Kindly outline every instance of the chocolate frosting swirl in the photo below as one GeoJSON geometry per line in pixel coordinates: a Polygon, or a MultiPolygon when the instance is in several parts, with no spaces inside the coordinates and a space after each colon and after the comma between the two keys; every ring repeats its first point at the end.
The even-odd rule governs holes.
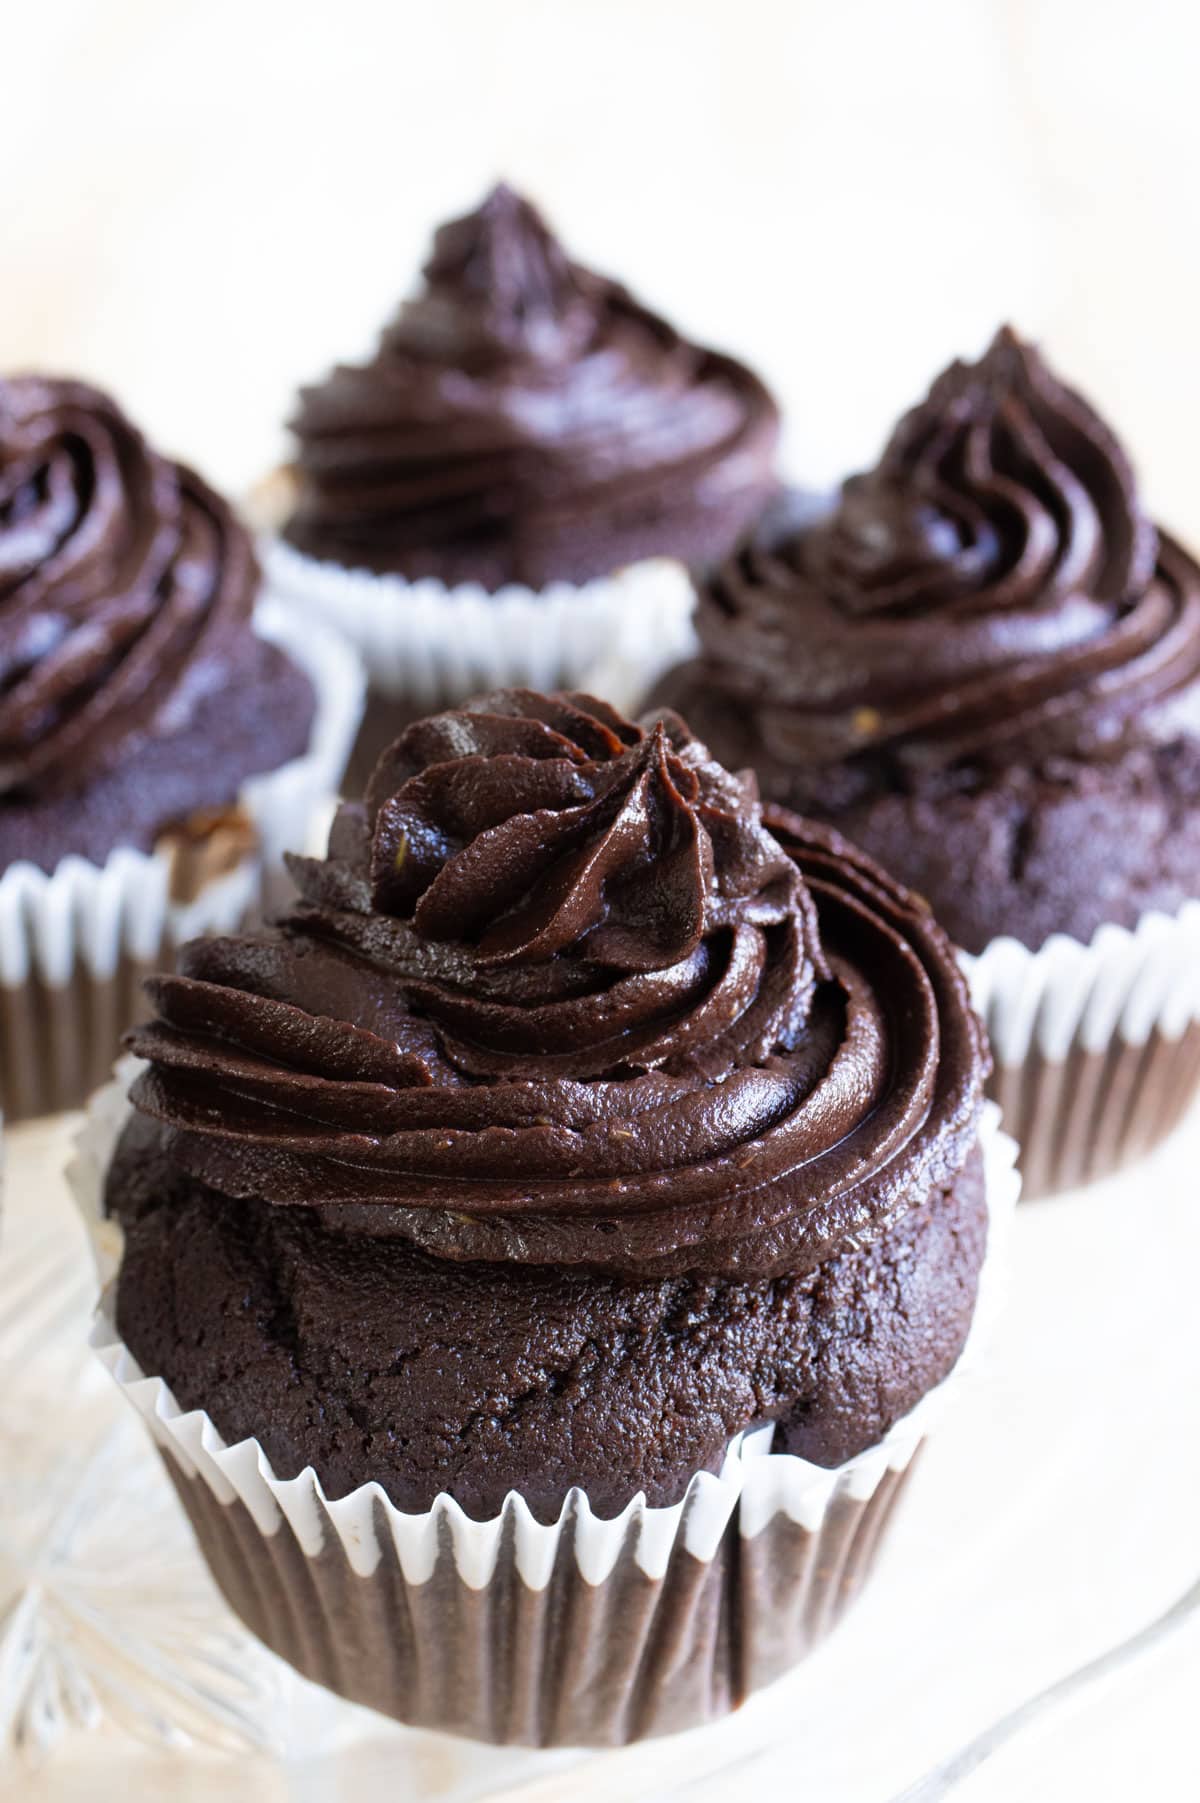
{"type": "Polygon", "coordinates": [[[0,382],[0,795],[47,796],[92,780],[148,732],[176,731],[199,702],[221,685],[248,625],[259,577],[248,535],[223,501],[191,471],[154,453],[111,399],[83,382],[26,376],[0,382]]]}
{"type": "Polygon", "coordinates": [[[765,760],[812,773],[813,801],[828,800],[831,767],[876,783],[881,771],[901,784],[922,770],[956,763],[1117,755],[1132,742],[1200,728],[1200,569],[1142,513],[1131,468],[1115,438],[1086,402],[1054,378],[1037,352],[1005,329],[977,364],[954,363],[898,426],[875,469],[847,482],[833,511],[796,531],[777,516],[704,584],[697,618],[705,659],[690,686],[711,684],[752,709],[765,760]]]}
{"type": "Polygon", "coordinates": [[[313,1208],[340,1230],[403,1236],[444,1257],[574,1265],[651,1275],[696,1270],[762,1275],[813,1268],[837,1246],[869,1240],[898,1211],[959,1170],[974,1141],[986,1054],[954,958],[925,909],[833,834],[779,812],[766,825],[750,781],[729,777],[674,717],[635,727],[593,697],[511,691],[412,725],[379,764],[364,802],[342,806],[325,861],[295,860],[302,901],[279,926],[255,936],[197,942],[185,951],[179,971],[150,985],[159,1018],[129,1041],[151,1063],[133,1092],[185,1169],[229,1195],[313,1208]]]}
{"type": "Polygon", "coordinates": [[[473,213],[438,230],[421,292],[403,306],[368,365],[338,367],[323,385],[306,389],[293,428],[299,442],[299,498],[284,535],[306,553],[351,566],[499,586],[587,580],[651,555],[710,556],[729,547],[771,490],[778,421],[775,405],[757,377],[732,359],[692,345],[615,283],[571,261],[532,206],[502,185],[473,213]]]}

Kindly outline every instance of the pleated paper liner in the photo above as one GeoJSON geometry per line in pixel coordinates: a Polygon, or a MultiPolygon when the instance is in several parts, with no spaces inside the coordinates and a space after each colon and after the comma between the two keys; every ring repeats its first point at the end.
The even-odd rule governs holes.
{"type": "MultiPolygon", "coordinates": [[[[494,1519],[475,1523],[445,1494],[422,1514],[401,1513],[375,1483],[330,1502],[312,1469],[281,1480],[256,1439],[227,1447],[206,1411],[182,1412],[162,1380],[143,1374],[114,1327],[112,1286],[105,1292],[92,1343],[155,1437],[217,1581],[235,1611],[264,1642],[309,1678],[401,1721],[494,1742],[545,1746],[614,1745],[715,1719],[791,1667],[828,1633],[865,1582],[921,1442],[963,1377],[994,1313],[1007,1227],[1019,1187],[1014,1150],[990,1108],[984,1131],[991,1226],[969,1345],[954,1372],[876,1446],[834,1471],[771,1452],[769,1426],[734,1441],[719,1475],[698,1473],[678,1505],[652,1509],[638,1496],[613,1520],[598,1519],[581,1490],[572,1490],[556,1523],[540,1524],[515,1492],[494,1519]]],[[[102,1273],[120,1261],[119,1228],[100,1220],[105,1172],[126,1114],[129,1070],[96,1099],[71,1173],[75,1192],[92,1229],[102,1273]]]]}
{"type": "Polygon", "coordinates": [[[1200,902],[1190,902],[1174,916],[1150,912],[1132,929],[1103,926],[1088,945],[1059,934],[1034,953],[1013,938],[996,939],[979,957],[962,957],[977,1008],[985,1020],[996,1064],[989,1091],[1001,1107],[1005,1128],[1020,1144],[1024,1197],[1046,1197],[1113,1174],[1154,1149],[1178,1125],[1200,1092],[1200,902]]]}
{"type": "MultiPolygon", "coordinates": [[[[342,1538],[330,1533],[316,1553],[308,1551],[288,1522],[265,1536],[241,1498],[220,1502],[209,1481],[167,1462],[204,1554],[226,1599],[252,1632],[305,1676],[348,1698],[413,1725],[509,1746],[609,1746],[680,1731],[720,1717],[792,1667],[831,1630],[868,1577],[882,1533],[913,1463],[886,1465],[866,1496],[841,1486],[830,1495],[812,1528],[780,1511],[752,1538],[741,1532],[735,1510],[709,1554],[694,1554],[680,1535],[661,1573],[646,1571],[638,1555],[639,1521],[630,1521],[609,1573],[594,1584],[581,1577],[576,1545],[583,1504],[572,1501],[558,1526],[558,1548],[546,1583],[531,1586],[519,1572],[515,1510],[507,1513],[489,1581],[474,1587],[459,1570],[451,1531],[443,1519],[429,1573],[414,1583],[389,1549],[366,1576],[355,1572],[342,1538]]],[[[389,1530],[381,1507],[374,1530],[382,1540],[389,1530]]]]}
{"type": "Polygon", "coordinates": [[[586,584],[553,583],[538,591],[511,584],[493,594],[474,583],[449,588],[433,579],[416,580],[352,570],[304,556],[269,534],[259,548],[272,592],[347,636],[365,663],[371,696],[363,731],[346,771],[347,794],[360,793],[377,757],[412,720],[490,690],[516,686],[543,691],[588,687],[593,670],[616,653],[636,665],[658,663],[670,647],[689,643],[690,586],[683,566],[667,558],[650,559],[586,584]]]}
{"type": "MultiPolygon", "coordinates": [[[[312,680],[318,701],[309,750],[278,770],[248,779],[230,816],[239,823],[241,838],[230,867],[199,881],[197,892],[179,900],[179,851],[164,846],[151,855],[119,847],[102,866],[67,857],[49,875],[28,863],[15,864],[0,875],[0,1112],[13,1121],[80,1106],[110,1072],[122,1034],[142,1013],[144,977],[171,964],[178,945],[201,934],[233,931],[261,908],[279,904],[288,889],[282,860],[285,849],[306,849],[310,825],[337,790],[363,707],[364,681],[355,653],[333,633],[294,619],[291,611],[268,598],[256,612],[256,629],[286,649],[312,680]]],[[[192,848],[193,873],[203,858],[192,848]]]]}

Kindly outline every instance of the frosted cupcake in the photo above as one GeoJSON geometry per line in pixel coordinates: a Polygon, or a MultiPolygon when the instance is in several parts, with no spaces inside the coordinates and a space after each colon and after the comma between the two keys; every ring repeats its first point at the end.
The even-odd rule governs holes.
{"type": "Polygon", "coordinates": [[[127,1104],[107,1092],[95,1109],[82,1193],[124,1229],[124,1251],[97,1335],[107,1361],[149,1420],[225,1595],[260,1636],[310,1677],[401,1719],[499,1741],[612,1744],[710,1719],[780,1673],[827,1631],[865,1579],[896,1496],[975,1323],[986,1259],[1014,1181],[982,1103],[987,1053],[952,951],[926,910],[835,835],[784,813],[764,817],[751,784],[729,777],[675,719],[644,731],[587,696],[507,692],[412,726],[377,768],[364,803],[342,807],[325,860],[297,864],[302,903],[274,930],[194,945],[152,989],[157,1016],[132,1042],[146,1063],[127,1104]]]}
{"type": "Polygon", "coordinates": [[[0,1108],[9,1119],[79,1104],[107,1071],[138,1006],[139,983],[181,937],[236,924],[258,899],[265,865],[281,858],[280,840],[304,833],[311,808],[337,784],[362,695],[353,656],[329,636],[304,646],[287,620],[252,617],[260,581],[250,539],[226,505],[195,473],[153,452],[111,399],[81,382],[24,376],[0,382],[0,1108]]]}
{"type": "Polygon", "coordinates": [[[1200,1072],[1200,571],[1190,554],[1146,517],[1126,454],[1089,404],[1056,379],[1036,352],[1005,330],[978,364],[955,363],[897,428],[876,469],[848,481],[833,512],[798,529],[769,516],[754,539],[702,583],[697,618],[701,654],[660,683],[655,699],[684,710],[724,761],[754,767],[766,794],[833,823],[928,899],[941,923],[970,954],[997,1061],[995,1090],[1022,1145],[1027,1194],[1100,1175],[1157,1142],[1189,1103],[1200,1072]]]}
{"type": "Polygon", "coordinates": [[[681,566],[728,550],[773,488],[778,411],[759,379],[738,361],[688,342],[616,283],[573,262],[530,203],[499,186],[477,211],[439,229],[420,291],[400,309],[369,364],[337,368],[323,384],[305,390],[293,426],[298,450],[282,496],[282,539],[267,552],[273,582],[349,634],[367,661],[373,693],[353,774],[364,781],[377,754],[414,715],[504,682],[574,683],[614,648],[671,645],[685,629],[688,602],[681,566]]]}

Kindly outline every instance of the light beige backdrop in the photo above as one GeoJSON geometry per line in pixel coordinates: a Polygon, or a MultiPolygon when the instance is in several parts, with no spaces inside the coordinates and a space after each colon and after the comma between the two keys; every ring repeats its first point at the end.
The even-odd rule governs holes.
{"type": "Polygon", "coordinates": [[[1184,534],[1200,540],[1193,444],[1200,407],[1196,13],[1173,0],[375,0],[43,0],[7,10],[0,134],[0,367],[43,366],[85,373],[112,385],[149,430],[231,488],[248,484],[276,455],[295,383],[364,346],[409,282],[431,227],[504,173],[544,202],[573,249],[627,279],[691,330],[755,357],[789,409],[788,460],[797,477],[823,483],[870,457],[892,419],[953,353],[974,351],[1004,315],[1043,338],[1063,368],[1101,401],[1134,450],[1154,504],[1184,534]]]}

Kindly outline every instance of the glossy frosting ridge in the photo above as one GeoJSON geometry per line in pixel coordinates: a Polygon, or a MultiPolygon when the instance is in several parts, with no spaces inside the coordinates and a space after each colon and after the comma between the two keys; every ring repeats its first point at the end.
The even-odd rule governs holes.
{"type": "Polygon", "coordinates": [[[29,376],[0,381],[0,795],[45,796],[96,778],[146,732],[178,730],[194,708],[220,686],[241,636],[247,634],[259,577],[249,538],[224,502],[195,473],[155,453],[109,397],[81,382],[29,376]]]}
{"type": "Polygon", "coordinates": [[[753,720],[761,764],[810,774],[814,805],[830,801],[831,770],[846,800],[859,788],[907,782],[960,762],[979,765],[1117,756],[1133,743],[1160,742],[1184,729],[1200,731],[1200,571],[1189,556],[1146,518],[1127,457],[1107,426],[1080,396],[1057,380],[1036,351],[1005,328],[978,363],[954,363],[897,427],[876,468],[847,482],[831,512],[795,531],[776,515],[703,583],[698,614],[703,661],[662,693],[680,707],[710,683],[753,720]]]}
{"type": "Polygon", "coordinates": [[[284,535],[305,553],[349,566],[486,586],[586,581],[646,556],[708,554],[731,543],[770,490],[778,421],[774,403],[757,377],[736,361],[688,342],[619,285],[572,261],[532,205],[502,185],[473,213],[439,228],[421,288],[383,333],[375,357],[363,366],[340,365],[322,384],[304,390],[293,427],[298,443],[298,499],[284,535]]]}
{"type": "Polygon", "coordinates": [[[302,900],[280,924],[257,935],[196,942],[151,990],[158,1018],[130,1041],[151,1064],[134,1089],[138,1106],[161,1121],[181,1166],[228,1195],[316,1208],[332,1227],[401,1236],[444,1257],[584,1266],[651,1275],[694,1269],[762,1275],[812,1268],[837,1247],[869,1241],[898,1209],[960,1168],[974,1141],[986,1055],[951,950],[924,908],[833,834],[776,810],[765,823],[751,782],[731,778],[673,716],[635,726],[592,697],[508,691],[413,725],[381,761],[364,802],[341,808],[326,860],[294,860],[302,900]]]}

